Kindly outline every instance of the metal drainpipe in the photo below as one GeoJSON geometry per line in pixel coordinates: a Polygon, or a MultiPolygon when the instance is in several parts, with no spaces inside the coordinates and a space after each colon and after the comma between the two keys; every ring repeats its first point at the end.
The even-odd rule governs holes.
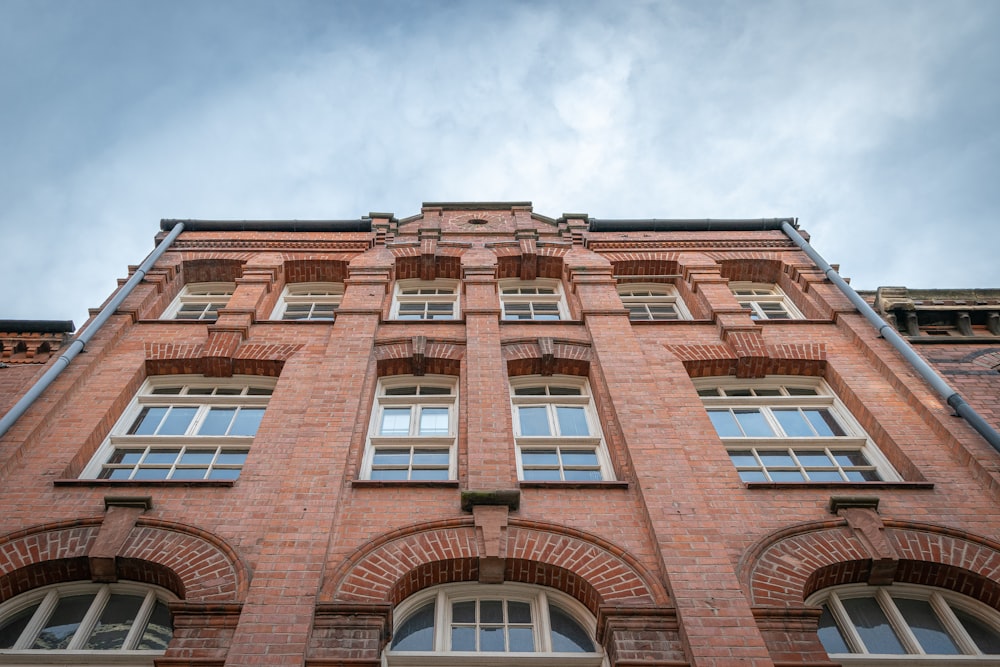
{"type": "Polygon", "coordinates": [[[72,342],[67,349],[35,383],[29,390],[0,420],[0,438],[4,435],[44,391],[63,371],[68,365],[85,347],[90,340],[117,309],[144,277],[150,268],[171,245],[184,229],[184,222],[178,222],[164,239],[147,257],[133,275],[91,322],[72,342]]]}
{"type": "Polygon", "coordinates": [[[783,222],[781,227],[785,234],[816,263],[861,313],[879,332],[934,389],[954,409],[957,414],[963,418],[996,450],[1000,453],[1000,434],[988,423],[914,351],[912,347],[898,334],[894,328],[885,322],[867,302],[834,270],[788,222],[783,222]]]}

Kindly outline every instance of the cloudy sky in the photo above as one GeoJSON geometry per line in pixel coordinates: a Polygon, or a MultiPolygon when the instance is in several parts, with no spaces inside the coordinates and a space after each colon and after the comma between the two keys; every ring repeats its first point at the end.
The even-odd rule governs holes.
{"type": "Polygon", "coordinates": [[[862,290],[885,285],[1000,288],[1000,1],[628,2],[407,1],[181,0],[0,0],[0,318],[73,319],[78,326],[151,249],[160,218],[251,219],[357,219],[373,210],[412,216],[426,200],[531,200],[538,213],[586,212],[597,218],[798,217],[819,251],[862,290]]]}

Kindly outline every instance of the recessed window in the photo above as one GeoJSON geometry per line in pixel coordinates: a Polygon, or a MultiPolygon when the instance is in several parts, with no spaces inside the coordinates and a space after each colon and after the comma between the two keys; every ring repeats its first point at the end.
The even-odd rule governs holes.
{"type": "Polygon", "coordinates": [[[660,321],[686,319],[690,319],[690,315],[680,299],[674,286],[662,284],[628,284],[619,285],[618,292],[624,305],[628,311],[630,320],[637,321],[660,321]]]}
{"type": "Polygon", "coordinates": [[[94,479],[147,481],[154,480],[232,480],[238,478],[276,382],[271,378],[240,376],[224,380],[194,376],[158,376],[147,381],[80,477],[94,479]]]}
{"type": "Polygon", "coordinates": [[[707,378],[696,381],[696,386],[716,430],[744,482],[866,482],[887,480],[898,481],[898,476],[867,435],[825,383],[815,378],[775,377],[765,381],[745,382],[707,378]]]}
{"type": "Polygon", "coordinates": [[[325,282],[323,283],[295,283],[287,284],[275,309],[271,319],[292,320],[319,320],[332,321],[343,296],[344,288],[342,283],[325,282]]]}
{"type": "Polygon", "coordinates": [[[554,376],[550,378],[533,377],[512,378],[510,384],[519,480],[528,481],[560,481],[593,482],[613,480],[614,477],[586,379],[567,376],[554,376]]]}
{"type": "Polygon", "coordinates": [[[26,657],[43,652],[74,651],[73,662],[88,664],[98,662],[103,664],[109,651],[116,653],[115,664],[131,664],[125,656],[159,655],[164,652],[172,637],[172,620],[166,603],[174,598],[164,590],[133,583],[99,584],[81,582],[44,587],[18,596],[0,605],[0,662],[16,661],[19,654],[26,657]]]}
{"type": "Polygon", "coordinates": [[[459,298],[457,281],[451,280],[422,281],[418,280],[403,280],[396,283],[391,315],[392,319],[411,320],[452,320],[458,317],[459,298]]]}
{"type": "Polygon", "coordinates": [[[503,320],[520,320],[549,321],[567,319],[567,312],[558,280],[540,279],[533,281],[507,280],[500,281],[500,292],[503,320]]]}
{"type": "Polygon", "coordinates": [[[423,481],[456,479],[455,462],[455,448],[457,425],[457,394],[455,378],[444,376],[394,376],[380,379],[377,391],[361,478],[376,480],[423,481]]]}
{"type": "Polygon", "coordinates": [[[807,604],[822,606],[823,612],[819,622],[819,638],[831,658],[846,665],[879,663],[904,664],[899,656],[907,656],[905,664],[944,664],[981,660],[996,665],[1000,654],[1000,615],[993,609],[973,599],[942,589],[902,584],[884,587],[853,585],[824,590],[808,599],[807,604]]]}
{"type": "Polygon", "coordinates": [[[466,665],[483,659],[492,664],[491,656],[502,657],[502,665],[540,664],[546,657],[555,664],[600,665],[603,657],[593,637],[594,622],[590,614],[575,600],[555,590],[513,583],[497,585],[451,584],[430,589],[412,596],[401,604],[394,615],[398,620],[386,658],[390,665],[414,664],[429,653],[436,653],[435,660],[442,664],[466,665]]]}
{"type": "Polygon", "coordinates": [[[748,311],[754,320],[777,320],[802,319],[802,315],[777,285],[769,283],[730,282],[729,286],[741,307],[748,311]]]}
{"type": "Polygon", "coordinates": [[[235,290],[235,283],[190,283],[185,285],[174,301],[164,314],[162,319],[190,320],[203,321],[215,321],[218,316],[218,310],[225,307],[228,303],[235,290]]]}

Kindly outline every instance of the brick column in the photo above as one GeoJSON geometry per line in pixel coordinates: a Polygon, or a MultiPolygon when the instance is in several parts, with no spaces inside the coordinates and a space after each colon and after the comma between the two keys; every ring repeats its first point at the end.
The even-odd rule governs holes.
{"type": "MultiPolygon", "coordinates": [[[[464,282],[464,311],[467,333],[467,349],[465,359],[465,398],[462,405],[471,406],[493,405],[509,396],[506,368],[501,351],[499,322],[500,308],[496,274],[497,260],[493,252],[484,248],[472,248],[461,257],[464,282]]],[[[513,434],[509,410],[464,410],[467,427],[467,488],[474,490],[516,489],[516,465],[514,459],[513,434]],[[497,415],[507,415],[500,420],[497,415]]]]}
{"type": "MultiPolygon", "coordinates": [[[[317,626],[320,638],[315,637],[316,601],[339,510],[350,441],[360,415],[366,414],[363,387],[372,360],[373,343],[391,273],[392,255],[381,246],[353,259],[345,286],[345,294],[334,325],[324,335],[327,340],[314,340],[286,364],[254,445],[266,448],[266,460],[256,465],[238,485],[246,490],[248,510],[259,524],[251,533],[260,536],[252,567],[254,574],[225,665],[302,665],[311,644],[327,645],[331,622],[324,614],[317,626]],[[286,429],[287,423],[296,423],[296,429],[286,429]],[[329,382],[330,377],[340,378],[334,385],[329,382]]],[[[347,657],[359,657],[346,645],[347,657]]]]}
{"type": "Polygon", "coordinates": [[[602,375],[611,396],[631,458],[637,490],[641,496],[679,620],[679,632],[692,665],[702,667],[728,665],[772,665],[769,654],[724,546],[724,521],[704,510],[717,504],[706,496],[710,472],[731,465],[723,449],[704,445],[718,440],[698,397],[687,382],[676,380],[687,375],[682,365],[659,346],[649,347],[636,335],[617,296],[610,264],[603,258],[577,247],[566,258],[573,289],[579,294],[583,317],[593,343],[594,373],[602,375]]]}

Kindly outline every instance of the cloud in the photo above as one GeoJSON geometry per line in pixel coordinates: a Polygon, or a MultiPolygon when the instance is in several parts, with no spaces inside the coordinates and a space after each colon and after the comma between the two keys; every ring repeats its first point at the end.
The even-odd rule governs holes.
{"type": "Polygon", "coordinates": [[[0,162],[0,232],[9,256],[0,269],[6,316],[84,320],[84,307],[95,306],[150,249],[161,217],[240,218],[357,218],[373,209],[413,215],[424,200],[531,199],[541,214],[583,211],[599,217],[799,217],[822,253],[865,288],[882,284],[999,286],[1000,274],[984,236],[996,235],[998,134],[1000,48],[990,36],[1000,24],[1000,11],[989,4],[701,3],[347,3],[247,3],[156,5],[151,17],[126,4],[85,5],[64,16],[45,3],[7,5],[0,60],[34,65],[3,68],[0,85],[17,102],[0,111],[0,138],[12,148],[0,162]]]}

